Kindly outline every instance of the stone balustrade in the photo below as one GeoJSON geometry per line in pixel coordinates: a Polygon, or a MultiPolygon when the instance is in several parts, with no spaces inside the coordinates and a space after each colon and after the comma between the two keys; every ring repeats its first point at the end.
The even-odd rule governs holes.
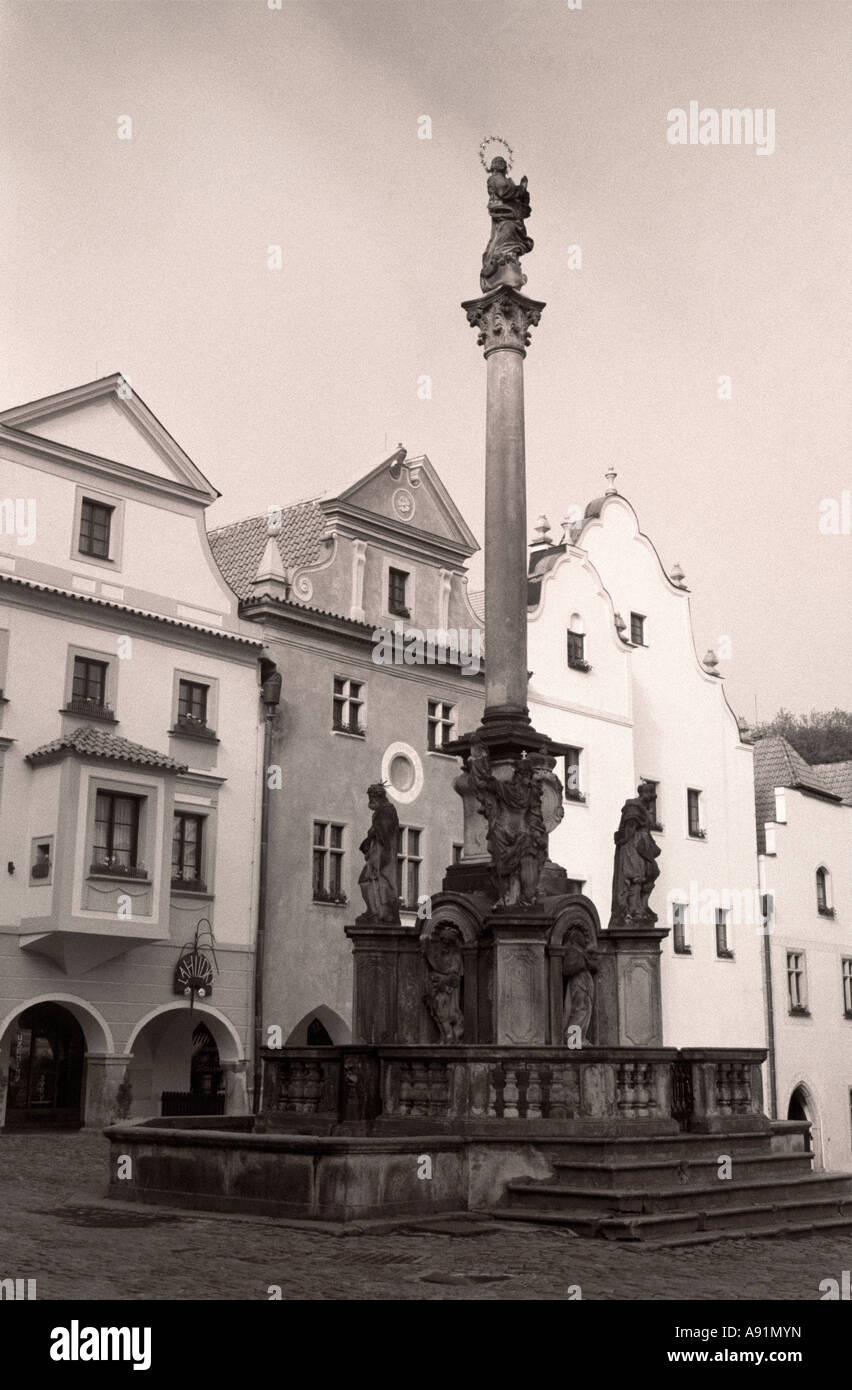
{"type": "Polygon", "coordinates": [[[354,1125],[375,1133],[431,1128],[461,1132],[518,1121],[565,1130],[573,1125],[604,1123],[628,1130],[644,1123],[709,1132],[728,1127],[734,1118],[739,1128],[764,1127],[761,1064],[766,1054],[756,1049],[657,1049],[464,1046],[357,1046],[286,1049],[264,1053],[264,1114],[272,1125],[295,1127],[306,1120],[323,1121],[330,1130],[354,1125]]]}

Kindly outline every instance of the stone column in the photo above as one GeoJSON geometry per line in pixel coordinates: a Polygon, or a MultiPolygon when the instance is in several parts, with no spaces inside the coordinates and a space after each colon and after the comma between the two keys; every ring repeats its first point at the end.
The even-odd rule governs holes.
{"type": "Polygon", "coordinates": [[[83,1122],[85,1128],[99,1128],[117,1121],[117,1092],[133,1057],[121,1054],[97,1054],[89,1052],[86,1056],[86,1068],[83,1122]]]}
{"type": "Polygon", "coordinates": [[[247,1059],[232,1061],[222,1061],[221,1068],[224,1076],[225,1092],[225,1115],[242,1115],[250,1113],[248,1100],[247,1079],[247,1059]]]}
{"type": "Polygon", "coordinates": [[[478,299],[463,303],[469,322],[480,330],[478,340],[487,362],[485,544],[485,600],[488,648],[485,672],[486,704],[483,722],[506,721],[527,723],[527,568],[523,366],[531,326],[538,324],[544,304],[529,299],[503,284],[478,299]]]}

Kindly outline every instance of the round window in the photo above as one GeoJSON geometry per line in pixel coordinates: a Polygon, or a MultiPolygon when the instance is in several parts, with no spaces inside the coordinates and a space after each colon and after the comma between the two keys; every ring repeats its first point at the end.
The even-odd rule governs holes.
{"type": "Polygon", "coordinates": [[[409,791],[414,784],[415,776],[415,767],[409,758],[402,754],[398,754],[391,760],[390,771],[390,779],[393,786],[397,791],[404,792],[409,791]]]}

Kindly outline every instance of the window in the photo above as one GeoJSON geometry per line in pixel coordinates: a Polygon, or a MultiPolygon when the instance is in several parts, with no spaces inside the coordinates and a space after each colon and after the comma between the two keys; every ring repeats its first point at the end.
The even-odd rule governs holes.
{"type": "Polygon", "coordinates": [[[207,712],[208,686],[201,683],[182,679],[179,683],[177,723],[191,725],[207,727],[207,712]]]}
{"type": "Polygon", "coordinates": [[[631,640],[634,645],[645,645],[645,616],[632,612],[631,611],[630,620],[631,640]]]}
{"type": "Polygon", "coordinates": [[[430,751],[439,751],[444,744],[451,741],[454,728],[454,705],[445,702],[434,700],[428,700],[428,717],[427,746],[430,751]]]}
{"type": "Polygon", "coordinates": [[[140,798],[108,792],[98,791],[96,799],[95,826],[91,873],[115,873],[139,877],[148,877],[143,865],[137,863],[140,798]]]}
{"type": "Polygon", "coordinates": [[[569,667],[584,670],[588,670],[588,664],[585,659],[584,647],[585,635],[579,632],[567,631],[567,659],[569,667]]]}
{"type": "MultiPolygon", "coordinates": [[[[686,943],[685,932],[687,903],[675,902],[672,906],[673,945],[675,954],[691,955],[691,947],[686,943]]],[[[718,928],[717,930],[717,949],[718,947],[718,928]]]]}
{"type": "Polygon", "coordinates": [[[344,825],[322,821],[313,821],[313,901],[345,904],[347,900],[343,887],[344,825]]]}
{"type": "Polygon", "coordinates": [[[687,789],[688,833],[690,837],[702,839],[706,838],[706,833],[702,825],[701,804],[701,791],[694,789],[687,789]]]}
{"type": "Polygon", "coordinates": [[[76,713],[112,713],[106,707],[107,663],[75,655],[73,663],[72,692],[68,708],[76,713]]]}
{"type": "Polygon", "coordinates": [[[46,883],[50,883],[52,862],[52,842],[49,838],[45,840],[37,840],[33,842],[30,875],[31,880],[46,883]]]}
{"type": "Polygon", "coordinates": [[[171,874],[173,886],[180,886],[198,891],[206,891],[206,886],[203,880],[202,853],[203,831],[203,816],[179,812],[174,814],[172,849],[172,865],[171,874]]]}
{"type": "Polygon", "coordinates": [[[411,615],[406,604],[406,594],[407,582],[409,577],[408,573],[391,567],[388,571],[388,610],[391,614],[407,618],[411,615]]]}
{"type": "Polygon", "coordinates": [[[111,525],[114,508],[101,503],[84,498],[81,505],[78,549],[81,554],[102,558],[109,558],[111,525]]]}
{"type": "Polygon", "coordinates": [[[400,826],[399,845],[397,860],[397,883],[401,907],[413,910],[418,907],[420,887],[421,849],[421,829],[400,826]]]}
{"type": "Polygon", "coordinates": [[[808,1013],[805,968],[805,957],[803,952],[787,951],[787,963],[788,1007],[790,1013],[808,1013]]]}
{"type": "Polygon", "coordinates": [[[728,923],[729,909],[717,909],[715,914],[716,920],[716,954],[719,959],[733,959],[734,954],[728,943],[728,923]]]}
{"type": "Polygon", "coordinates": [[[653,794],[649,804],[649,810],[651,817],[651,830],[659,832],[663,831],[663,826],[660,822],[658,801],[659,797],[659,782],[648,779],[642,779],[643,786],[650,788],[653,794]]]}
{"type": "Polygon", "coordinates": [[[842,958],[842,965],[843,994],[844,1006],[844,1013],[847,1018],[852,1018],[852,958],[842,958]]]}
{"type": "Polygon", "coordinates": [[[363,737],[365,733],[362,721],[362,714],[364,701],[362,696],[363,682],[346,678],[334,677],[333,690],[333,731],[343,732],[363,737]]]}
{"type": "Polygon", "coordinates": [[[818,911],[820,915],[833,918],[835,914],[830,898],[830,875],[824,867],[820,866],[816,872],[816,890],[818,911]]]}
{"type": "Polygon", "coordinates": [[[564,759],[565,771],[565,796],[567,800],[584,801],[585,797],[580,788],[580,760],[582,749],[574,747],[567,747],[564,759]]]}

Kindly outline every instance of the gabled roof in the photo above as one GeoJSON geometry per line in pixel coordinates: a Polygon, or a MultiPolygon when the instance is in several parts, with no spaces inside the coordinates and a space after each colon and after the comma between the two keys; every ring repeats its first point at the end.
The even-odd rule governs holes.
{"type": "Polygon", "coordinates": [[[758,852],[765,853],[765,822],[775,820],[776,810],[774,792],[775,787],[783,787],[804,792],[838,804],[842,803],[842,798],[825,777],[822,769],[809,765],[783,737],[755,740],[754,749],[755,800],[758,852]]]}
{"type": "Polygon", "coordinates": [[[179,763],[168,755],[150,749],[109,732],[82,725],[69,734],[42,746],[26,756],[25,760],[32,765],[52,761],[68,752],[73,752],[87,757],[91,756],[143,766],[153,766],[176,772],[187,772],[187,765],[179,763]]]}
{"type": "MultiPolygon", "coordinates": [[[[129,467],[134,472],[146,472],[145,468],[104,451],[103,443],[97,450],[91,447],[92,407],[113,408],[141,440],[166,469],[172,480],[202,495],[211,502],[220,495],[169,433],[122,374],[118,373],[0,412],[0,431],[15,443],[38,442],[45,445],[53,442],[63,449],[76,450],[88,458],[100,459],[103,463],[129,467]],[[74,442],[74,421],[88,420],[86,443],[74,442]]],[[[94,432],[97,441],[97,425],[94,432]]]]}
{"type": "MultiPolygon", "coordinates": [[[[251,595],[251,586],[270,536],[267,513],[217,528],[207,534],[214,558],[226,581],[241,599],[251,595]]],[[[279,553],[285,569],[311,565],[319,558],[320,544],[327,525],[325,516],[317,500],[311,499],[281,510],[281,529],[276,539],[279,553]]]]}

